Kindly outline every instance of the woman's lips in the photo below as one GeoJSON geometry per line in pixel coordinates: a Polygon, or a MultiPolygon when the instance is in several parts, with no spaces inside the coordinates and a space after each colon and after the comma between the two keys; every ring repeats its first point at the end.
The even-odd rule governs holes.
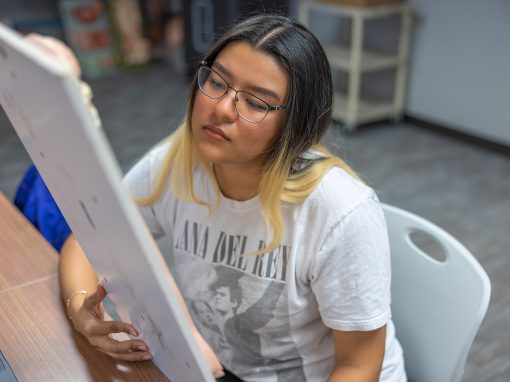
{"type": "Polygon", "coordinates": [[[230,140],[227,136],[221,129],[208,125],[207,125],[203,127],[204,133],[210,137],[216,140],[225,142],[226,141],[230,141],[230,140]]]}

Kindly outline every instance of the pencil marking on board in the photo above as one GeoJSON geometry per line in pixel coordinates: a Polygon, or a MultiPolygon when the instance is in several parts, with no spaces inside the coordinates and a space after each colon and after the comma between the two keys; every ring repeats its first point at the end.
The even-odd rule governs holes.
{"type": "Polygon", "coordinates": [[[66,179],[72,179],[72,178],[71,174],[67,171],[66,170],[65,168],[60,165],[57,165],[60,172],[64,175],[66,179]]]}
{"type": "Polygon", "coordinates": [[[91,218],[87,209],[84,203],[80,200],[79,202],[82,209],[84,213],[87,218],[87,219],[94,230],[96,229],[95,225],[91,218]]]}

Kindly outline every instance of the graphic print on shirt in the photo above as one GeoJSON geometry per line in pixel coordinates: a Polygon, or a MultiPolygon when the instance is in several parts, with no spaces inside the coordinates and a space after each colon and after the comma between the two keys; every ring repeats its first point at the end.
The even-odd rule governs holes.
{"type": "Polygon", "coordinates": [[[283,245],[271,253],[257,256],[242,256],[266,245],[262,240],[240,235],[233,235],[222,231],[216,232],[211,228],[186,220],[181,231],[176,233],[174,240],[175,253],[173,260],[174,274],[189,307],[194,320],[200,331],[226,367],[240,376],[248,372],[273,374],[277,382],[296,381],[305,381],[302,360],[290,335],[290,329],[287,299],[287,267],[290,247],[283,245]]]}
{"type": "Polygon", "coordinates": [[[178,235],[174,241],[175,245],[175,249],[197,256],[210,263],[226,265],[254,275],[260,277],[282,281],[286,281],[287,266],[291,248],[285,245],[280,245],[276,250],[262,255],[252,256],[241,256],[250,251],[254,252],[265,247],[266,243],[263,240],[251,238],[245,235],[232,235],[222,231],[216,232],[208,226],[204,226],[198,223],[186,220],[183,227],[182,232],[177,233],[178,235]],[[253,249],[255,242],[257,247],[253,249]],[[252,249],[247,251],[247,247],[252,249]]]}

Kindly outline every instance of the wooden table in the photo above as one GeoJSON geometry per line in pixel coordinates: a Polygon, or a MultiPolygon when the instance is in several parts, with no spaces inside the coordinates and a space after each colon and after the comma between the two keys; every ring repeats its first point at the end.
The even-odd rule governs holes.
{"type": "Polygon", "coordinates": [[[55,251],[38,232],[0,192],[0,349],[9,363],[19,382],[30,381],[66,381],[169,381],[152,362],[120,362],[104,355],[89,345],[86,339],[74,331],[67,319],[59,291],[57,271],[58,255],[55,251]]]}

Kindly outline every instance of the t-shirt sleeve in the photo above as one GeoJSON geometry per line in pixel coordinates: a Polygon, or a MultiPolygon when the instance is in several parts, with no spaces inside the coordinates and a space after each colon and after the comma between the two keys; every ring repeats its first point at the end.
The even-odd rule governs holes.
{"type": "MultiPolygon", "coordinates": [[[[153,161],[154,153],[148,153],[130,169],[124,178],[123,182],[127,187],[132,197],[137,198],[145,198],[150,196],[153,190],[154,176],[153,161]]],[[[153,206],[144,206],[138,205],[139,210],[153,236],[157,239],[164,235],[164,231],[157,217],[153,206]]]]}
{"type": "Polygon", "coordinates": [[[382,209],[378,201],[374,199],[367,199],[359,204],[340,220],[335,223],[324,241],[313,267],[311,286],[317,301],[322,320],[329,327],[336,330],[351,331],[359,330],[364,331],[373,330],[385,325],[391,316],[390,309],[390,293],[391,271],[389,246],[386,225],[382,209]]]}

